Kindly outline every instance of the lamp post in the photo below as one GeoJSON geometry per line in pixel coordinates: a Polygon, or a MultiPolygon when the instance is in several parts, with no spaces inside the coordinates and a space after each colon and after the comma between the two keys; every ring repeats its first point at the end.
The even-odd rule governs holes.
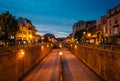
{"type": "Polygon", "coordinates": [[[86,43],[86,35],[85,37],[86,32],[83,32],[83,42],[86,43]]]}
{"type": "Polygon", "coordinates": [[[44,43],[44,36],[41,37],[42,43],[44,43]]]}
{"type": "Polygon", "coordinates": [[[10,44],[14,44],[14,42],[15,44],[14,39],[16,37],[12,36],[10,38],[10,44]]]}

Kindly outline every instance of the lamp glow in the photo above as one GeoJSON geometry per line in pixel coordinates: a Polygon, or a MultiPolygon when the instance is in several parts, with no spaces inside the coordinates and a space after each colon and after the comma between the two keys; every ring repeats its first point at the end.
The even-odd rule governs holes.
{"type": "Polygon", "coordinates": [[[59,54],[61,56],[64,54],[60,51],[59,54]]]}

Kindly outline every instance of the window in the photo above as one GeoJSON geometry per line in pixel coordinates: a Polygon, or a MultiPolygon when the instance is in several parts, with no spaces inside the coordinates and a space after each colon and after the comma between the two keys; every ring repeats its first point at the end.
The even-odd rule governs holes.
{"type": "Polygon", "coordinates": [[[114,20],[115,25],[117,22],[118,24],[117,18],[117,16],[114,20]]]}
{"type": "Polygon", "coordinates": [[[114,27],[113,29],[113,33],[116,34],[118,33],[118,27],[114,27]]]}

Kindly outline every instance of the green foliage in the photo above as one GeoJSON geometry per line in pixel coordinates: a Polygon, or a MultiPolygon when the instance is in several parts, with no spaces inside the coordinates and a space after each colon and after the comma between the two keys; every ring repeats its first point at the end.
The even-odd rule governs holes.
{"type": "Polygon", "coordinates": [[[0,17],[0,38],[5,41],[8,41],[10,38],[10,36],[14,36],[14,38],[16,34],[19,29],[18,22],[15,18],[15,16],[13,16],[8,12],[10,11],[6,11],[6,12],[1,14],[0,17]]]}
{"type": "Polygon", "coordinates": [[[85,30],[81,30],[76,32],[74,38],[75,36],[75,40],[76,38],[79,42],[81,40],[83,36],[86,37],[86,35],[91,31],[85,30]],[[86,34],[83,33],[84,31],[85,33],[86,34]]]}
{"type": "Polygon", "coordinates": [[[56,37],[52,34],[48,33],[47,32],[44,36],[44,41],[46,42],[50,42],[52,41],[49,41],[49,37],[51,39],[56,37]]]}

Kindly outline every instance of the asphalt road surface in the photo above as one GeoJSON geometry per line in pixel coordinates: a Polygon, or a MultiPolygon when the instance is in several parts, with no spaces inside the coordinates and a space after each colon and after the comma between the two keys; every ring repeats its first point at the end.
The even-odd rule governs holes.
{"type": "Polygon", "coordinates": [[[60,58],[59,54],[60,50],[63,54],[62,56],[63,68],[63,81],[100,81],[98,77],[90,70],[78,59],[66,48],[60,48],[62,49],[57,48],[59,49],[53,49],[49,55],[39,63],[37,67],[26,76],[23,80],[24,81],[59,81],[59,74],[60,68],[59,70],[60,58]]]}

